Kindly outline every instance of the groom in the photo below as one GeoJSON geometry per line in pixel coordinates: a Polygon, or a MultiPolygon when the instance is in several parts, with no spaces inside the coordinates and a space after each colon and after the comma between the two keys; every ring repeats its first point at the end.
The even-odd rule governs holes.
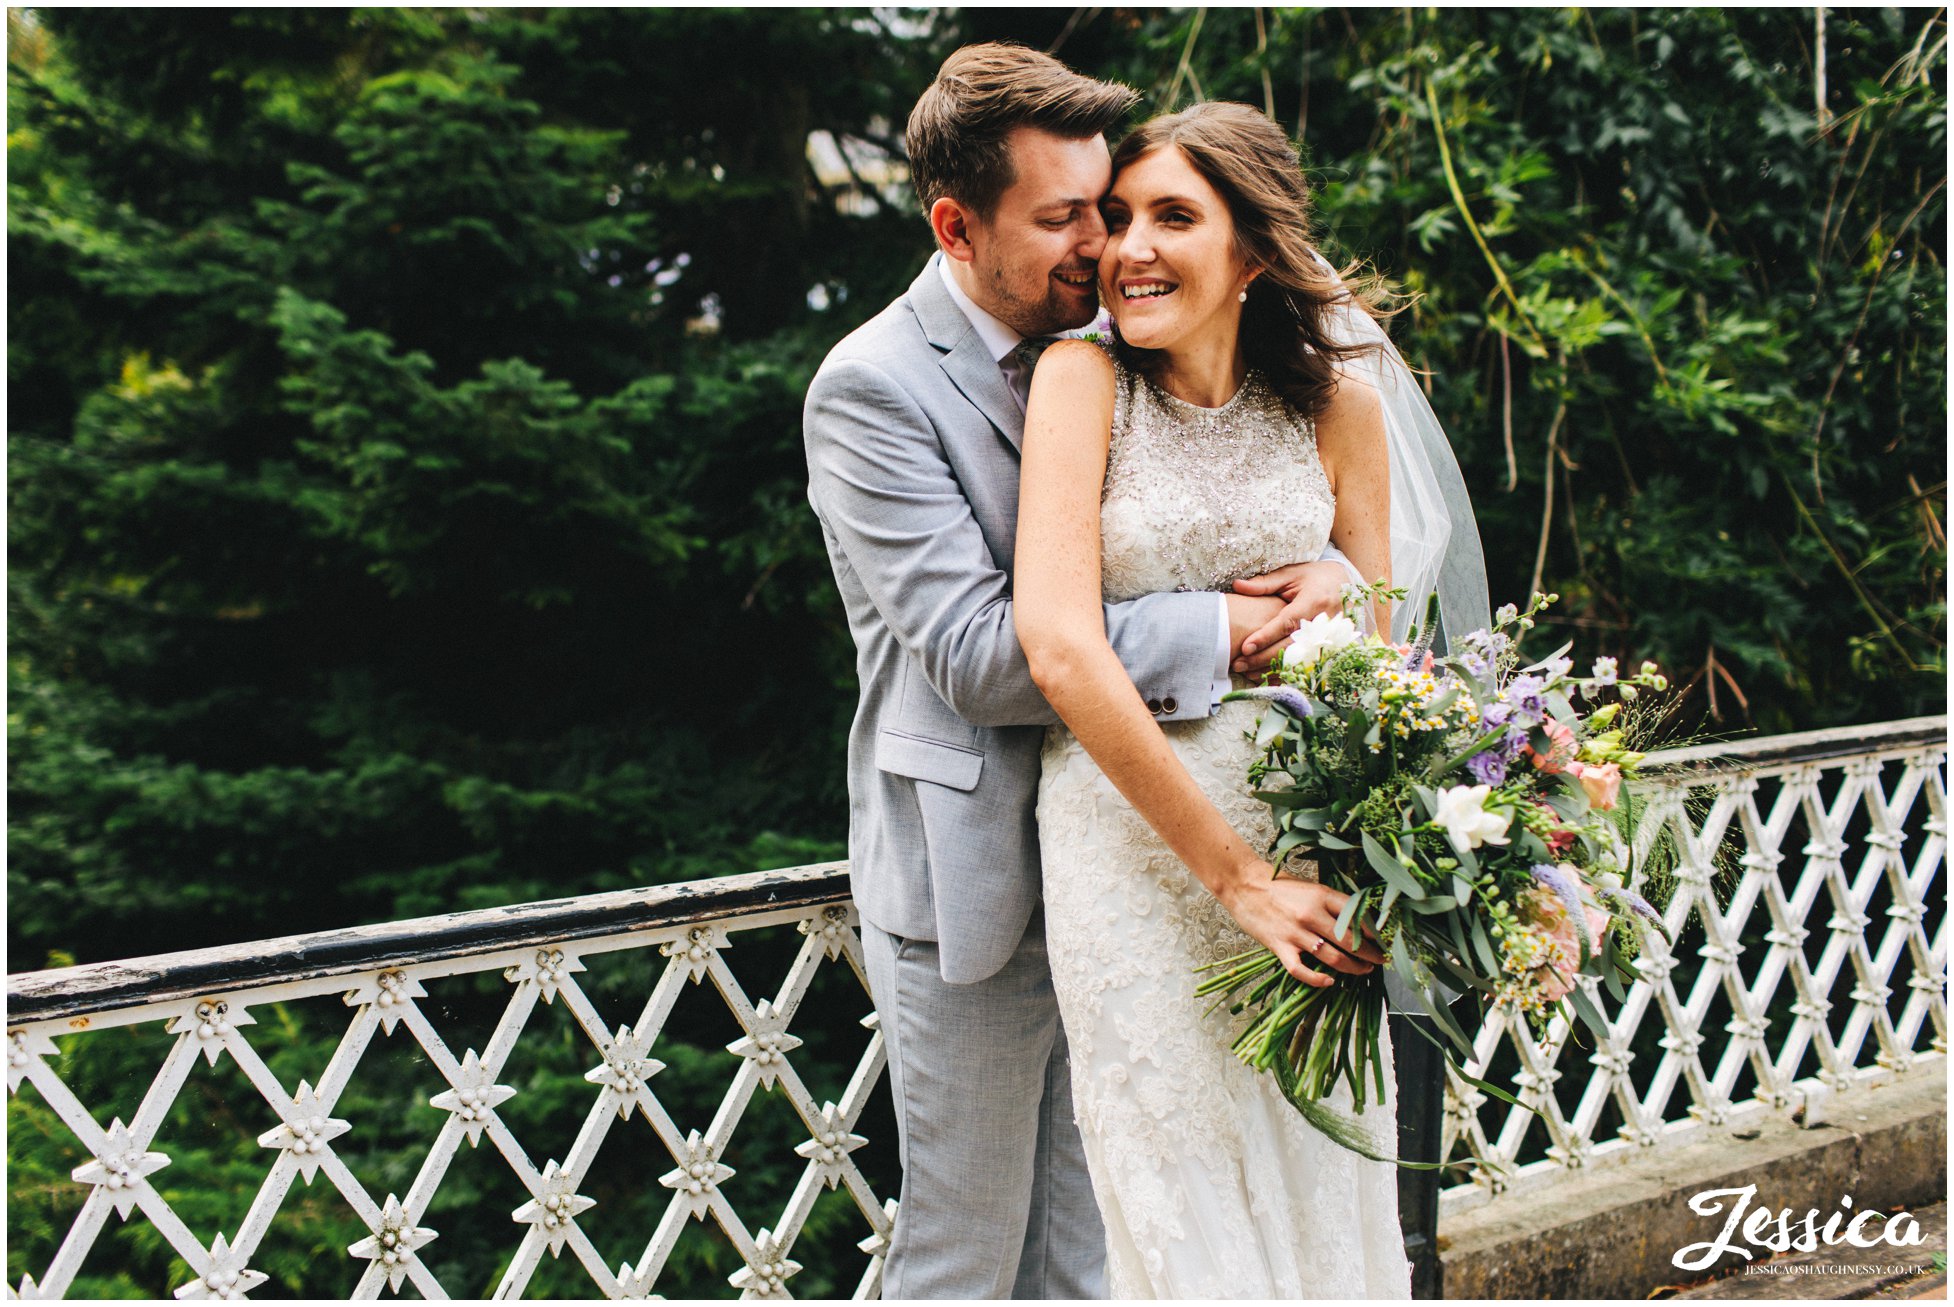
{"type": "MultiPolygon", "coordinates": [[[[1076,75],[1046,54],[990,43],[953,53],[915,107],[906,130],[912,177],[939,248],[905,295],[834,348],[809,388],[804,418],[810,492],[855,642],[861,695],[848,746],[851,879],[869,977],[888,1051],[905,1183],[882,1289],[887,1298],[1085,1298],[1102,1296],[1103,1235],[1071,1109],[1068,1061],[1046,957],[1035,812],[1043,728],[1057,719],[1032,682],[1012,628],[1011,585],[1024,407],[1039,338],[1087,325],[1097,313],[1096,263],[1106,236],[1097,205],[1111,178],[1106,136],[1138,99],[1129,89],[1076,75]]],[[[1299,597],[1161,593],[1105,608],[1108,636],[1159,721],[1200,719],[1216,708],[1245,636],[1283,630],[1334,605],[1344,567],[1321,561],[1278,572],[1304,578],[1299,597]]]]}

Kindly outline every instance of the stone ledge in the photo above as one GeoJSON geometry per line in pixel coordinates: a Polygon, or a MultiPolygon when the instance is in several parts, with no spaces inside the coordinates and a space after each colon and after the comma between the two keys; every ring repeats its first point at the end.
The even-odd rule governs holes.
{"type": "Polygon", "coordinates": [[[1660,1286],[1699,1279],[1722,1268],[1683,1272],[1670,1262],[1677,1248],[1717,1237],[1722,1220],[1691,1212],[1686,1200],[1699,1191],[1758,1185],[1756,1206],[1831,1213],[1848,1194],[1859,1207],[1925,1206],[1945,1198],[1948,1105],[1945,1061],[1829,1103],[1826,1121],[1809,1129],[1779,1119],[1762,1122],[1754,1139],[1724,1136],[1581,1173],[1443,1220],[1439,1229],[1444,1297],[1459,1299],[1641,1299],[1660,1286]]]}

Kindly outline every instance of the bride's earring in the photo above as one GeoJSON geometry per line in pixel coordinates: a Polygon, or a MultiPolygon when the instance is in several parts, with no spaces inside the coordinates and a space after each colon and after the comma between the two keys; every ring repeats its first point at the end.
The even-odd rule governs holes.
{"type": "Polygon", "coordinates": [[[1238,295],[1238,302],[1245,304],[1248,297],[1247,295],[1245,287],[1238,295]]]}

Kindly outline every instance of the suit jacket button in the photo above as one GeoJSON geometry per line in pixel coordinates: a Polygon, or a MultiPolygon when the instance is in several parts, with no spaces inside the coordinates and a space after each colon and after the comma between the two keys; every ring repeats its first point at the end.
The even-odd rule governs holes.
{"type": "Polygon", "coordinates": [[[1161,700],[1155,698],[1147,700],[1147,706],[1150,712],[1154,715],[1160,715],[1163,710],[1163,705],[1161,700]]]}
{"type": "Polygon", "coordinates": [[[1161,708],[1164,713],[1170,715],[1176,713],[1178,710],[1177,700],[1171,696],[1161,701],[1161,708]]]}

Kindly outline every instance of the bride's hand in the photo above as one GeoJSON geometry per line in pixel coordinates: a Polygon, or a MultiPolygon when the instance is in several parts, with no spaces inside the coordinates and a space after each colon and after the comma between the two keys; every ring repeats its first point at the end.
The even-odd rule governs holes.
{"type": "Polygon", "coordinates": [[[1320,884],[1272,874],[1267,863],[1259,863],[1260,874],[1251,866],[1223,903],[1245,932],[1276,954],[1289,974],[1303,983],[1324,988],[1335,981],[1323,968],[1352,975],[1364,975],[1386,959],[1371,939],[1351,933],[1337,941],[1335,923],[1349,896],[1320,884]]]}
{"type": "Polygon", "coordinates": [[[1275,618],[1246,637],[1231,670],[1250,675],[1270,667],[1290,636],[1302,623],[1321,614],[1340,611],[1342,588],[1349,576],[1341,564],[1331,560],[1287,565],[1263,575],[1236,581],[1233,588],[1238,594],[1278,597],[1286,602],[1275,618]]]}

